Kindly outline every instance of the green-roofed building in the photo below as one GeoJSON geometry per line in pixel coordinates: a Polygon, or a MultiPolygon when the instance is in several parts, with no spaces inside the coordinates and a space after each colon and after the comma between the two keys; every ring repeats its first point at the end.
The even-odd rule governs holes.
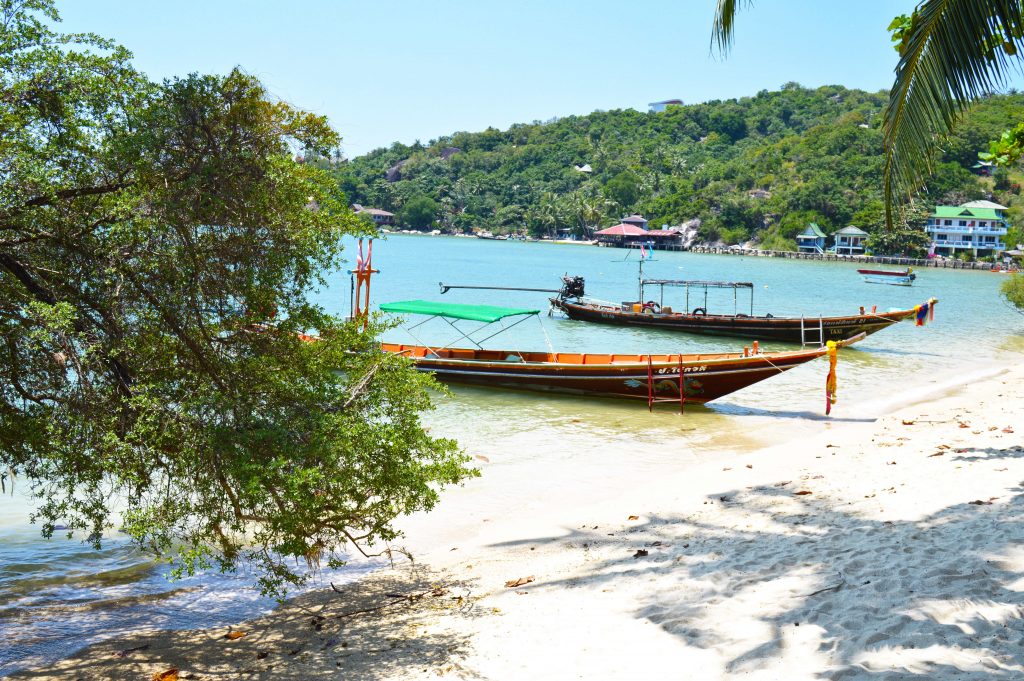
{"type": "Polygon", "coordinates": [[[942,256],[954,256],[959,252],[969,251],[973,258],[995,255],[1007,249],[1001,237],[1006,235],[1008,226],[1005,220],[1006,207],[990,201],[973,201],[957,206],[937,206],[929,217],[926,229],[932,240],[930,253],[942,256]]]}
{"type": "Polygon", "coordinates": [[[795,237],[798,244],[798,251],[808,253],[824,253],[827,237],[816,223],[811,222],[802,232],[795,237]]]}

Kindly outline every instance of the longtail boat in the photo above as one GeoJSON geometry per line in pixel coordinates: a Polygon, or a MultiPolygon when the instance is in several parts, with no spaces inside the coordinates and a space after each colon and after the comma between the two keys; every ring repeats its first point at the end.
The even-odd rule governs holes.
{"type": "Polygon", "coordinates": [[[638,300],[619,303],[597,300],[586,296],[584,277],[566,275],[561,289],[536,289],[488,286],[468,286],[440,284],[442,294],[453,288],[540,291],[558,293],[549,300],[551,305],[572,320],[623,326],[658,328],[694,334],[735,337],[821,346],[830,340],[844,340],[861,334],[870,335],[900,321],[915,319],[920,326],[934,317],[935,298],[912,308],[883,310],[862,308],[855,314],[843,316],[754,316],[753,311],[753,284],[749,282],[643,279],[639,281],[638,300]],[[733,314],[708,313],[708,291],[713,289],[732,290],[735,302],[733,314]],[[676,310],[664,303],[665,287],[681,287],[685,290],[683,310],[676,310]],[[739,313],[738,294],[741,290],[749,293],[749,314],[739,313]],[[647,290],[656,286],[659,292],[648,299],[647,290]],[[691,293],[695,288],[697,293],[691,310],[691,293]]]}
{"type": "Polygon", "coordinates": [[[645,279],[640,281],[640,300],[644,301],[647,287],[661,288],[659,299],[663,302],[665,286],[685,288],[685,307],[683,311],[676,311],[658,301],[613,303],[589,299],[584,296],[584,283],[582,277],[565,277],[558,296],[550,299],[551,305],[574,320],[626,326],[640,326],[682,331],[696,334],[752,338],[764,341],[778,341],[811,345],[824,345],[828,340],[841,341],[861,334],[869,335],[903,320],[914,319],[921,325],[934,315],[935,298],[909,309],[894,309],[881,312],[874,308],[867,310],[861,307],[857,314],[844,316],[791,317],[767,315],[753,316],[753,284],[748,282],[729,282],[645,279]],[[736,300],[738,290],[747,290],[750,296],[750,314],[709,314],[706,310],[708,289],[732,289],[736,300]],[[703,290],[703,303],[689,312],[691,289],[703,290]]]}
{"type": "MultiPolygon", "coordinates": [[[[384,351],[410,357],[418,370],[432,373],[443,382],[521,390],[646,400],[649,407],[658,402],[705,403],[785,372],[821,356],[830,355],[833,359],[830,377],[834,379],[834,359],[837,348],[859,341],[863,335],[817,347],[785,352],[761,352],[756,344],[739,352],[679,354],[572,353],[482,349],[474,340],[474,348],[439,347],[385,343],[381,346],[384,351]]],[[[520,316],[524,319],[538,314],[538,310],[444,303],[416,300],[382,304],[381,311],[399,314],[417,314],[443,318],[454,326],[453,320],[474,320],[490,324],[509,317],[520,316]]],[[[472,332],[461,336],[471,340],[472,332]]]]}
{"type": "Polygon", "coordinates": [[[903,270],[886,270],[858,269],[857,272],[863,276],[864,282],[894,285],[908,286],[912,285],[917,276],[909,266],[908,267],[903,270]]]}

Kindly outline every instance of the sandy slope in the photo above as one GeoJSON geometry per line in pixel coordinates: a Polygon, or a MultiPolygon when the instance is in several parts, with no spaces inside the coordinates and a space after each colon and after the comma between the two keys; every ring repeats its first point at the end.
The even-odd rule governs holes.
{"type": "Polygon", "coordinates": [[[455,495],[430,516],[408,521],[417,563],[404,563],[337,592],[318,593],[293,601],[269,617],[237,625],[247,635],[234,641],[223,638],[227,630],[163,633],[97,645],[51,669],[20,673],[13,678],[144,679],[175,666],[183,679],[233,679],[352,678],[619,679],[657,676],[676,679],[1009,679],[1024,676],[1024,369],[1015,369],[873,421],[834,427],[816,437],[750,453],[725,455],[653,476],[623,477],[614,493],[564,504],[554,495],[541,508],[511,509],[495,518],[472,515],[473,498],[488,488],[455,495]],[[523,584],[506,588],[505,582],[522,578],[523,584]]]}

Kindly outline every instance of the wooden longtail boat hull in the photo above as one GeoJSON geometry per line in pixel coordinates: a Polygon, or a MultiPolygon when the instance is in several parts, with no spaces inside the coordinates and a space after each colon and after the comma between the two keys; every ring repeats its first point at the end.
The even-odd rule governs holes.
{"type": "Polygon", "coordinates": [[[900,321],[913,318],[916,313],[913,309],[839,317],[821,317],[820,323],[824,338],[818,338],[819,318],[765,317],[679,313],[658,313],[625,311],[617,307],[552,298],[550,303],[574,320],[624,326],[635,326],[678,331],[695,334],[748,338],[764,341],[775,341],[801,344],[809,340],[818,343],[844,340],[862,333],[869,335],[900,321]]]}
{"type": "MultiPolygon", "coordinates": [[[[741,353],[709,353],[682,355],[650,355],[650,367],[647,355],[552,353],[457,349],[452,348],[435,350],[421,346],[384,343],[382,350],[410,357],[418,370],[432,373],[442,382],[531,391],[622,398],[678,398],[680,369],[683,375],[687,404],[708,402],[789,370],[825,354],[828,350],[824,347],[795,351],[745,355],[741,353]]],[[[856,342],[857,338],[839,344],[844,345],[856,342]]]]}

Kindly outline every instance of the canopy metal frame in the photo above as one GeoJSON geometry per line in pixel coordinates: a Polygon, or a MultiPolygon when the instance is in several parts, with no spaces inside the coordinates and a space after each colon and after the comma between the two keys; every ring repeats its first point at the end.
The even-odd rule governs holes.
{"type": "Polygon", "coordinates": [[[738,292],[742,289],[749,291],[749,315],[753,317],[753,299],[754,285],[750,282],[729,282],[694,280],[641,279],[640,284],[640,298],[642,303],[644,298],[644,289],[649,286],[656,286],[660,287],[659,305],[664,307],[664,290],[666,286],[673,287],[681,287],[685,289],[686,311],[690,311],[690,288],[703,288],[703,308],[706,314],[709,289],[732,289],[734,294],[734,316],[738,314],[738,292]]]}
{"type": "Polygon", "coordinates": [[[539,317],[538,312],[524,313],[519,319],[506,326],[500,320],[493,322],[485,322],[481,325],[469,331],[465,331],[457,325],[454,319],[440,315],[433,315],[411,326],[401,327],[406,331],[421,345],[428,348],[432,351],[449,348],[460,341],[465,340],[475,345],[477,349],[483,350],[482,343],[505,332],[532,317],[539,317]],[[423,341],[412,331],[434,319],[441,319],[450,325],[460,336],[441,346],[435,347],[423,341]],[[493,333],[478,340],[472,337],[477,333],[495,324],[499,324],[501,328],[493,333]]]}

